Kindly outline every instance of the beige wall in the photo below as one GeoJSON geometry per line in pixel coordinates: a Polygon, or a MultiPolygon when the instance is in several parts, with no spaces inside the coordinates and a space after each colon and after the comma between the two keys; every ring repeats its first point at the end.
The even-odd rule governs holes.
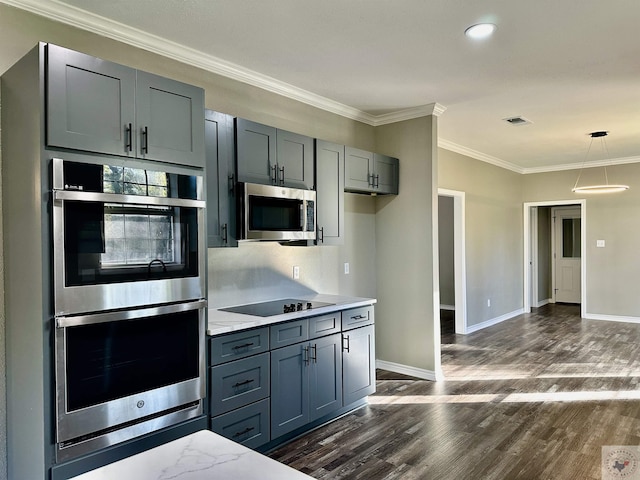
{"type": "MultiPolygon", "coordinates": [[[[640,297],[637,286],[640,272],[640,258],[637,253],[640,240],[640,163],[608,167],[610,183],[625,183],[631,186],[630,190],[622,193],[602,195],[577,196],[571,192],[578,174],[577,170],[524,175],[523,201],[528,202],[546,201],[550,200],[568,201],[585,198],[586,202],[586,248],[585,254],[587,287],[586,294],[586,312],[588,316],[640,317],[640,297]],[[606,248],[596,248],[597,239],[605,240],[606,248]]],[[[581,178],[588,182],[590,175],[595,182],[603,172],[602,168],[586,169],[581,178]]]]}
{"type": "Polygon", "coordinates": [[[505,169],[481,162],[451,151],[440,149],[438,158],[439,172],[439,187],[466,192],[465,220],[466,240],[467,326],[473,326],[515,312],[523,307],[523,217],[522,196],[523,176],[505,169]],[[487,300],[491,301],[491,306],[487,307],[487,300]]]}
{"type": "Polygon", "coordinates": [[[376,356],[380,360],[433,372],[439,370],[439,324],[433,316],[439,305],[438,293],[437,254],[434,261],[434,253],[437,246],[437,209],[437,159],[436,155],[437,129],[437,117],[430,116],[376,128],[377,151],[400,158],[400,194],[396,197],[379,197],[377,201],[376,236],[377,285],[378,301],[376,308],[376,356]]]}
{"type": "Polygon", "coordinates": [[[537,302],[542,302],[548,300],[552,297],[551,284],[552,267],[551,264],[552,260],[551,237],[551,211],[550,207],[538,207],[538,292],[537,302]]]}

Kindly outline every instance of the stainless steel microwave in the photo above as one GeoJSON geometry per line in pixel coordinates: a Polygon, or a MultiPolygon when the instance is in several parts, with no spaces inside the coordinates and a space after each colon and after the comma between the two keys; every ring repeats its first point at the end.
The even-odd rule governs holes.
{"type": "Polygon", "coordinates": [[[240,183],[238,197],[240,204],[238,209],[239,219],[238,224],[239,230],[238,234],[241,240],[261,240],[284,241],[315,240],[316,236],[316,191],[276,186],[247,183],[240,183]]]}

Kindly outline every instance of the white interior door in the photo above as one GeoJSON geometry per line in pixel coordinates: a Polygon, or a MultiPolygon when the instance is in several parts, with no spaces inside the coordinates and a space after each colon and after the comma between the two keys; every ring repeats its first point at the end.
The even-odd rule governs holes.
{"type": "Polygon", "coordinates": [[[553,208],[555,239],[554,263],[555,261],[554,290],[556,302],[581,303],[581,219],[580,208],[560,208],[553,208]]]}

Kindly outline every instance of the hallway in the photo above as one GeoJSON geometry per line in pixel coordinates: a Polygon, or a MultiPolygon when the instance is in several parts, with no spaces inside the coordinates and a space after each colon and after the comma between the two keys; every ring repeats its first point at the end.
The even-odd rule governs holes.
{"type": "Polygon", "coordinates": [[[447,334],[442,337],[442,363],[446,381],[436,383],[378,370],[378,392],[369,398],[369,405],[305,436],[271,453],[272,457],[319,479],[418,479],[433,480],[574,479],[601,479],[601,446],[606,445],[640,445],[640,325],[599,321],[581,320],[579,306],[555,304],[466,336],[447,334]]]}

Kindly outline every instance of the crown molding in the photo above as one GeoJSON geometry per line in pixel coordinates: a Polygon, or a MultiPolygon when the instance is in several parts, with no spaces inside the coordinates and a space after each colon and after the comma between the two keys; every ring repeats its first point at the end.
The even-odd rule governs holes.
{"type": "Polygon", "coordinates": [[[523,168],[514,164],[503,160],[463,146],[447,140],[440,138],[438,140],[438,147],[458,153],[484,162],[522,174],[525,173],[523,168]]]}
{"type": "Polygon", "coordinates": [[[431,115],[440,116],[447,108],[437,103],[430,103],[430,104],[409,108],[384,114],[373,116],[373,126],[379,126],[422,117],[431,115]]]}
{"type": "Polygon", "coordinates": [[[373,126],[377,126],[432,114],[440,115],[446,108],[436,103],[381,115],[373,115],[352,107],[294,86],[233,63],[134,28],[55,0],[0,0],[4,4],[21,9],[52,20],[133,46],[243,83],[254,86],[323,110],[373,126]]]}
{"type": "Polygon", "coordinates": [[[557,171],[574,170],[584,168],[600,167],[636,163],[640,163],[640,156],[633,156],[631,157],[624,157],[609,159],[589,161],[589,162],[558,165],[526,168],[522,170],[524,174],[543,173],[557,171]]]}

